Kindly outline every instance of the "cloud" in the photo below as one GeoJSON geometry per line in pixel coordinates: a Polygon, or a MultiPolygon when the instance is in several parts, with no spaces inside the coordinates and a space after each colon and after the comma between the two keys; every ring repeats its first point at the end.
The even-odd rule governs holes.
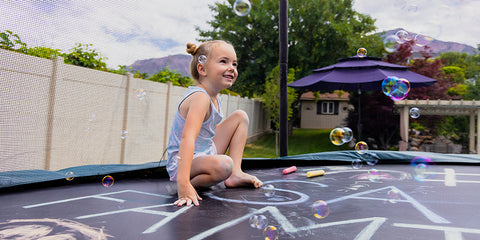
{"type": "Polygon", "coordinates": [[[385,1],[355,0],[354,7],[358,12],[369,15],[375,19],[379,31],[388,30],[396,28],[403,28],[409,31],[426,35],[445,41],[453,41],[475,46],[480,43],[480,29],[475,27],[480,20],[479,16],[476,12],[480,6],[480,1],[472,0],[444,0],[440,1],[430,0],[397,0],[385,1]]]}
{"type": "Polygon", "coordinates": [[[0,7],[2,17],[0,21],[1,31],[10,30],[20,35],[22,41],[31,47],[40,45],[68,51],[78,43],[91,43],[103,56],[108,58],[107,63],[109,67],[115,68],[119,65],[128,65],[139,59],[161,57],[172,54],[185,53],[185,43],[194,41],[199,37],[194,26],[200,26],[203,30],[208,27],[206,23],[212,17],[208,5],[213,4],[215,0],[198,1],[186,0],[164,1],[149,0],[135,1],[46,1],[24,0],[22,1],[9,1],[4,5],[0,7]]]}
{"type": "MultiPolygon", "coordinates": [[[[68,51],[78,43],[91,43],[107,60],[108,67],[115,68],[119,65],[130,65],[136,60],[161,57],[173,54],[184,54],[186,42],[195,42],[199,36],[194,26],[209,30],[208,21],[213,19],[209,6],[219,0],[180,0],[168,1],[148,0],[136,1],[132,0],[84,1],[70,1],[66,0],[48,1],[26,0],[5,0],[0,7],[0,31],[10,30],[20,35],[21,39],[31,47],[40,45],[68,51]]],[[[358,12],[369,15],[376,19],[376,25],[379,31],[402,27],[409,31],[426,34],[444,41],[454,41],[476,46],[480,37],[480,28],[475,27],[480,21],[480,15],[476,13],[480,7],[480,1],[472,0],[445,0],[441,1],[429,0],[392,0],[388,1],[354,0],[354,7],[358,12]]]]}

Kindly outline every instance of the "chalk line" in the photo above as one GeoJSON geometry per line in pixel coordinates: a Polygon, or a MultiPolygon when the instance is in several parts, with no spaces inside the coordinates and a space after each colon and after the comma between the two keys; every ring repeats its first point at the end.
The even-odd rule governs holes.
{"type": "Polygon", "coordinates": [[[453,227],[441,226],[437,226],[418,224],[417,224],[416,224],[394,223],[393,226],[398,227],[411,228],[428,230],[443,231],[444,231],[445,236],[445,240],[459,240],[463,239],[462,234],[462,233],[479,234],[480,234],[480,229],[465,228],[453,227]]]}
{"type": "Polygon", "coordinates": [[[105,196],[123,193],[135,193],[154,196],[165,198],[170,198],[173,196],[170,196],[139,191],[131,190],[123,190],[121,191],[107,193],[91,195],[79,197],[60,200],[31,205],[23,206],[23,208],[32,208],[50,205],[68,202],[73,201],[81,200],[90,198],[94,198],[112,201],[122,202],[125,202],[125,200],[118,198],[109,197],[105,197],[105,196]]]}

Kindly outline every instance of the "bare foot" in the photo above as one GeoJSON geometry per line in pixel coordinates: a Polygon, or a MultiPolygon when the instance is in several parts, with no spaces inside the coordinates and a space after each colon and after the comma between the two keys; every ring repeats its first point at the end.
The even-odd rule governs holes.
{"type": "Polygon", "coordinates": [[[256,177],[252,175],[242,172],[238,172],[240,173],[232,173],[232,174],[229,178],[225,180],[225,186],[228,187],[253,186],[252,185],[256,188],[258,188],[262,187],[263,183],[256,177]]]}

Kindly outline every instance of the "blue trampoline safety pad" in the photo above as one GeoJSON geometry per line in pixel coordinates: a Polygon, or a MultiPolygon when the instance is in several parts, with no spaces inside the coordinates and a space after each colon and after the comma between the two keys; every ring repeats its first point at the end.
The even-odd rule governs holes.
{"type": "MultiPolygon", "coordinates": [[[[446,154],[426,152],[402,151],[390,151],[370,150],[363,153],[355,151],[337,151],[313,153],[274,158],[244,158],[243,164],[249,168],[261,168],[266,166],[271,167],[292,165],[292,163],[299,165],[314,165],[350,164],[353,160],[358,159],[366,162],[373,161],[380,164],[388,163],[409,164],[413,159],[421,157],[430,159],[433,163],[442,164],[480,164],[480,155],[472,154],[446,154]]],[[[37,170],[31,170],[0,172],[0,189],[15,186],[62,180],[68,177],[82,178],[83,177],[104,176],[108,174],[115,174],[154,169],[161,172],[166,176],[166,169],[165,171],[166,160],[132,165],[130,164],[92,165],[79,166],[63,169],[57,171],[37,170]]]]}

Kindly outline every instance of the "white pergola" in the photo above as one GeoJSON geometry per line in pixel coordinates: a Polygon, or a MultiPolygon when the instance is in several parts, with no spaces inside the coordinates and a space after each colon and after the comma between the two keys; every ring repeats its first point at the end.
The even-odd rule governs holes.
{"type": "Polygon", "coordinates": [[[409,112],[410,108],[415,107],[419,108],[421,112],[421,115],[445,115],[449,116],[462,115],[470,117],[469,124],[469,152],[471,153],[475,152],[480,155],[480,134],[477,133],[480,129],[480,101],[472,100],[467,101],[461,100],[420,100],[407,100],[395,101],[395,104],[400,114],[400,135],[402,140],[400,144],[399,150],[403,151],[407,150],[408,144],[409,122],[409,112]],[[475,116],[477,116],[477,123],[476,146],[475,144],[475,116]]]}

